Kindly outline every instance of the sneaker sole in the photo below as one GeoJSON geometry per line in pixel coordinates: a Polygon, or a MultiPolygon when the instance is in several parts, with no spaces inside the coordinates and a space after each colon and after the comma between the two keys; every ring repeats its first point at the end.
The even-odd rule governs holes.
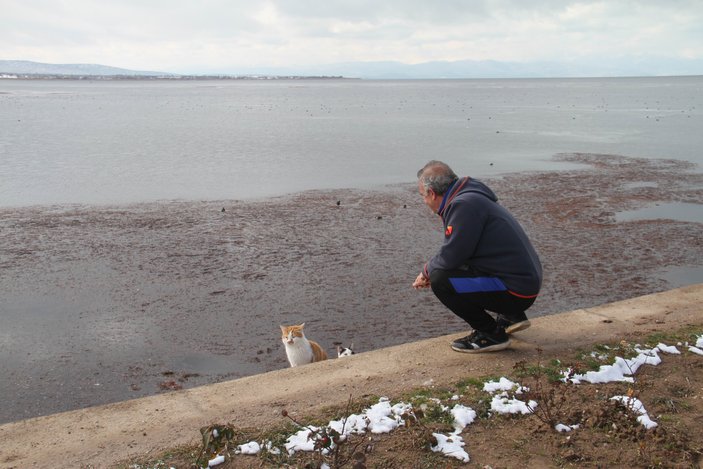
{"type": "Polygon", "coordinates": [[[505,328],[505,333],[510,334],[527,329],[531,326],[531,324],[529,320],[525,320],[520,322],[514,323],[505,328]]]}
{"type": "Polygon", "coordinates": [[[510,339],[505,342],[501,343],[481,348],[477,349],[467,349],[459,348],[452,346],[450,347],[455,351],[465,353],[476,353],[491,352],[503,350],[510,346],[510,339]]]}

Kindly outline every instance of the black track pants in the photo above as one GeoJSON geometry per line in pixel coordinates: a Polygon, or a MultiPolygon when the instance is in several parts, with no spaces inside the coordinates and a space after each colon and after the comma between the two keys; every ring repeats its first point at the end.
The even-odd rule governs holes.
{"type": "MultiPolygon", "coordinates": [[[[431,288],[439,300],[456,315],[465,321],[475,330],[491,333],[496,329],[496,321],[487,311],[494,312],[515,320],[527,318],[524,312],[534,303],[535,298],[523,298],[514,295],[496,285],[490,280],[497,280],[485,277],[480,277],[471,272],[460,270],[444,270],[434,269],[430,276],[431,288]]],[[[497,284],[503,284],[499,280],[497,284]]]]}

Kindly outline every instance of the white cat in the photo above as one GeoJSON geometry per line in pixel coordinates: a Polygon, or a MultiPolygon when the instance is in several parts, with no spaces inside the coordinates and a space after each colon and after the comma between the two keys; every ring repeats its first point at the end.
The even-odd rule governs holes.
{"type": "Polygon", "coordinates": [[[315,342],[306,338],[303,331],[304,323],[303,324],[291,326],[280,326],[282,334],[282,341],[285,346],[287,357],[291,367],[294,367],[327,359],[327,355],[323,348],[315,342]]]}

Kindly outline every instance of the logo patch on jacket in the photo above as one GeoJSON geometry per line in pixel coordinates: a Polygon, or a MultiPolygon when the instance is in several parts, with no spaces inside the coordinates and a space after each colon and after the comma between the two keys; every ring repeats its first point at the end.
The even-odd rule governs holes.
{"type": "Polygon", "coordinates": [[[445,230],[445,236],[447,237],[451,235],[453,231],[453,228],[450,224],[445,230]]]}

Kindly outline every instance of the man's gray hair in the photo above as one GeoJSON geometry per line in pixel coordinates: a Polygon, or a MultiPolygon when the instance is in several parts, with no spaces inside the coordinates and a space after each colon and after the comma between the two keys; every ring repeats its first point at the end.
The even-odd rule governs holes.
{"type": "Polygon", "coordinates": [[[458,177],[450,167],[446,163],[435,160],[431,160],[417,172],[417,177],[424,187],[426,192],[429,188],[438,195],[443,195],[458,178],[458,177]]]}

